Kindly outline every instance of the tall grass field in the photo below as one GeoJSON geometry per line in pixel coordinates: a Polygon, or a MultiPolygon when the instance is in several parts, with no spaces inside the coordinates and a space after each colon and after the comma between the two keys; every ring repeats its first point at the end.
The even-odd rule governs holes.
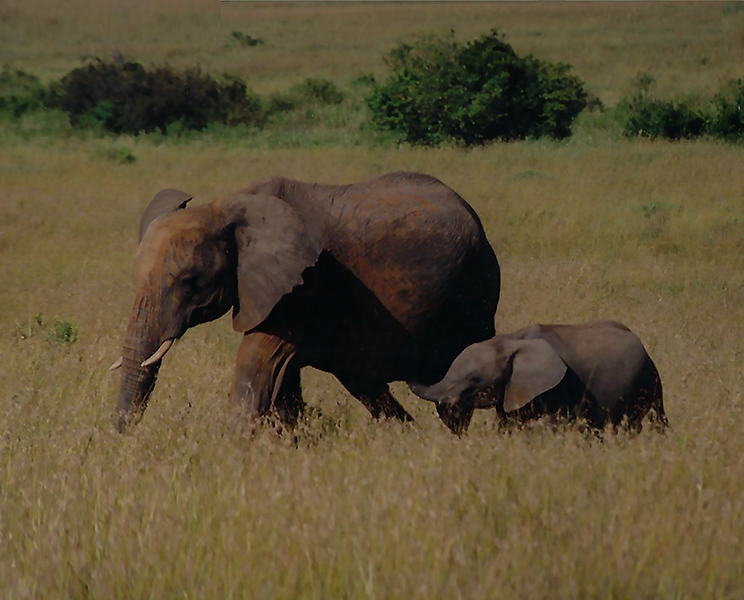
{"type": "MultiPolygon", "coordinates": [[[[744,146],[706,140],[673,142],[629,139],[605,126],[606,112],[582,113],[569,140],[496,143],[480,148],[416,148],[358,135],[366,115],[346,104],[330,109],[320,124],[304,113],[282,134],[111,137],[81,133],[39,117],[19,123],[0,121],[0,598],[4,600],[73,598],[376,599],[482,598],[675,600],[744,599],[744,146]],[[134,296],[132,265],[140,216],[153,194],[168,186],[190,191],[201,204],[233,193],[256,179],[275,174],[328,183],[354,182],[399,169],[433,174],[461,194],[478,212],[502,266],[502,294],[496,318],[497,331],[509,332],[529,324],[617,319],[638,333],[661,371],[670,430],[589,437],[573,426],[536,425],[504,434],[491,411],[480,411],[462,439],[450,434],[429,404],[394,382],[392,391],[416,420],[413,424],[377,422],[327,374],[304,369],[302,383],[308,413],[293,437],[267,427],[248,437],[228,419],[227,400],[239,338],[227,317],[190,330],[168,355],[143,422],[122,436],[111,426],[120,378],[106,369],[118,357],[134,296]]],[[[239,75],[260,94],[284,90],[308,77],[326,77],[348,91],[361,73],[385,77],[384,53],[422,33],[455,31],[456,40],[471,40],[495,27],[518,52],[568,64],[608,109],[629,94],[639,71],[652,74],[659,97],[707,97],[727,78],[744,78],[744,12],[734,3],[215,3],[168,1],[133,5],[119,0],[62,3],[7,0],[0,7],[0,62],[37,74],[45,83],[59,78],[89,58],[118,52],[144,63],[239,75]],[[237,44],[234,30],[265,41],[255,47],[237,44]]]]}

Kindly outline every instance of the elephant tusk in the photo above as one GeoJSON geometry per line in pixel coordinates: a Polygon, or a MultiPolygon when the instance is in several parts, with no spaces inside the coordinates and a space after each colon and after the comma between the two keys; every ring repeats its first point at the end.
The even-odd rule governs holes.
{"type": "Polygon", "coordinates": [[[123,361],[123,357],[119,357],[109,368],[110,369],[107,370],[112,371],[116,370],[122,366],[123,361]]]}
{"type": "Polygon", "coordinates": [[[141,367],[146,367],[162,359],[169,350],[173,343],[173,339],[169,339],[162,343],[159,349],[149,358],[141,363],[141,367]]]}

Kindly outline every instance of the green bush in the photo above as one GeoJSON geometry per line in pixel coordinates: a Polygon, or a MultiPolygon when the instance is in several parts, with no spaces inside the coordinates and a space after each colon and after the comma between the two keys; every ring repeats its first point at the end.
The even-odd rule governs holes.
{"type": "Polygon", "coordinates": [[[449,37],[428,36],[412,44],[400,44],[384,57],[390,72],[384,83],[371,82],[372,91],[366,100],[372,114],[372,121],[378,128],[394,132],[405,141],[415,144],[434,145],[452,140],[469,146],[497,139],[508,140],[545,136],[560,138],[569,137],[571,123],[586,104],[586,95],[582,82],[570,73],[570,68],[567,64],[542,61],[531,56],[521,57],[494,31],[462,46],[449,37]]]}
{"type": "Polygon", "coordinates": [[[252,47],[265,44],[264,40],[250,36],[239,31],[233,31],[232,36],[241,46],[246,47],[252,47]]]}
{"type": "Polygon", "coordinates": [[[296,91],[300,96],[313,100],[325,105],[339,104],[343,101],[344,95],[332,81],[321,78],[309,78],[291,89],[296,91]]]}
{"type": "Polygon", "coordinates": [[[135,134],[157,131],[166,132],[169,125],[178,121],[185,130],[202,130],[208,123],[262,125],[265,121],[265,111],[259,97],[247,90],[245,84],[238,79],[226,76],[220,81],[216,81],[196,68],[180,72],[165,66],[148,70],[135,61],[105,62],[98,60],[68,74],[53,89],[54,104],[70,115],[70,122],[73,126],[98,124],[108,131],[118,134],[135,134]]]}
{"type": "Polygon", "coordinates": [[[740,80],[730,80],[713,98],[712,104],[697,105],[690,101],[682,101],[662,100],[654,97],[651,92],[656,80],[648,73],[641,72],[633,79],[632,84],[636,91],[630,100],[622,100],[619,104],[617,110],[624,127],[624,135],[630,137],[641,136],[669,139],[693,138],[705,135],[730,141],[737,141],[744,138],[744,114],[742,110],[744,103],[744,82],[740,80]]]}
{"type": "Polygon", "coordinates": [[[344,99],[344,95],[332,81],[320,78],[308,78],[304,82],[294,85],[288,91],[275,93],[269,98],[268,109],[269,113],[287,112],[314,105],[327,105],[340,104],[344,99]]]}
{"type": "Polygon", "coordinates": [[[640,94],[632,98],[628,105],[629,116],[626,121],[623,133],[628,137],[642,136],[675,140],[683,138],[692,138],[702,136],[707,132],[708,122],[710,118],[700,107],[695,106],[690,102],[683,101],[676,103],[672,101],[656,99],[644,94],[640,94]]]}
{"type": "Polygon", "coordinates": [[[710,128],[711,135],[730,141],[736,141],[744,138],[744,82],[739,79],[729,81],[722,91],[715,95],[713,101],[715,108],[715,113],[711,121],[710,128]]]}
{"type": "Polygon", "coordinates": [[[18,118],[26,112],[43,109],[47,100],[47,90],[37,77],[23,71],[11,68],[5,65],[0,73],[0,112],[10,113],[13,117],[18,118]]]}

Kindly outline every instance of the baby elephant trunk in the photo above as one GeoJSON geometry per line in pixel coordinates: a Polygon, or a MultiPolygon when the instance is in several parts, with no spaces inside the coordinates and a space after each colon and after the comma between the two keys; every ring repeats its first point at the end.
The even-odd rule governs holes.
{"type": "Polygon", "coordinates": [[[458,395],[451,384],[445,379],[431,386],[427,386],[416,383],[410,383],[409,387],[414,394],[420,398],[440,404],[452,404],[457,400],[458,395]]]}

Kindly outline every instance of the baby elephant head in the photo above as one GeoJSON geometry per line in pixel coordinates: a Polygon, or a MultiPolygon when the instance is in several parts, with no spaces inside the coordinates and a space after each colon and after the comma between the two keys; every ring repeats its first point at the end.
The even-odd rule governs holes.
{"type": "Polygon", "coordinates": [[[431,386],[411,384],[411,390],[420,397],[443,405],[450,406],[464,400],[474,401],[474,408],[486,408],[503,403],[503,410],[508,413],[528,404],[538,396],[553,388],[561,382],[567,370],[566,364],[544,339],[524,339],[520,340],[506,339],[497,336],[488,340],[468,346],[454,361],[442,381],[431,386]],[[485,389],[487,393],[477,394],[485,389]]]}

